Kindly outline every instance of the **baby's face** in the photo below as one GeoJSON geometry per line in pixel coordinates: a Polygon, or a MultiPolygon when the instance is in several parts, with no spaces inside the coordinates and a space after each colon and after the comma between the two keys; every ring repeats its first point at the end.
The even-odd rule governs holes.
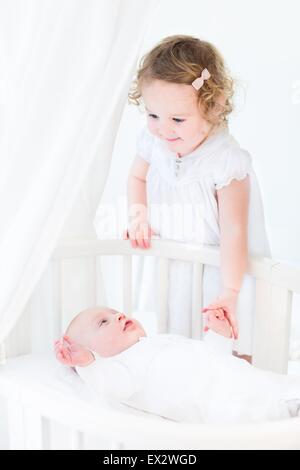
{"type": "Polygon", "coordinates": [[[127,349],[134,344],[138,342],[139,338],[146,335],[142,326],[135,318],[129,318],[124,314],[105,307],[99,308],[88,309],[78,315],[74,324],[70,329],[68,333],[71,338],[96,352],[103,357],[109,357],[118,354],[127,349]]]}
{"type": "Polygon", "coordinates": [[[171,151],[178,153],[182,156],[191,152],[198,147],[214,127],[204,119],[201,110],[197,102],[197,91],[190,85],[170,83],[159,80],[154,80],[149,83],[143,85],[142,92],[142,97],[146,107],[148,127],[150,132],[157,137],[164,141],[171,151]],[[176,139],[174,142],[167,139],[176,139]]]}

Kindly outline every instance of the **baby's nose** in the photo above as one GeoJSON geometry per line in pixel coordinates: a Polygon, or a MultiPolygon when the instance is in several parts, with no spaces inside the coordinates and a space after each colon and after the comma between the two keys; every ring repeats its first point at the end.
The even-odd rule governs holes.
{"type": "Polygon", "coordinates": [[[117,316],[117,320],[120,321],[120,320],[124,320],[126,317],[123,313],[119,313],[117,316]]]}

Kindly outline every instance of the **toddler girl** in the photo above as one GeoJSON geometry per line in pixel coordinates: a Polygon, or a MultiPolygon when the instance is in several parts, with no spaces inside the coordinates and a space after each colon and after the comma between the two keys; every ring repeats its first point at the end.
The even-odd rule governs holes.
{"type": "MultiPolygon", "coordinates": [[[[204,311],[220,308],[232,326],[235,339],[235,349],[239,354],[251,356],[255,289],[254,280],[246,273],[248,255],[271,256],[265,228],[263,209],[259,187],[249,153],[241,148],[229,131],[228,116],[232,110],[233,82],[217,49],[211,43],[186,35],[176,35],[165,38],[143,57],[129,96],[130,101],[139,105],[141,97],[147,113],[147,125],[139,132],[137,144],[137,155],[132,165],[128,180],[129,225],[125,236],[135,248],[149,248],[151,236],[155,234],[163,239],[194,243],[220,248],[221,269],[205,266],[203,281],[204,311]]],[[[170,265],[169,278],[169,309],[168,332],[191,337],[192,299],[192,267],[190,263],[173,260],[170,265]]],[[[153,297],[155,291],[149,293],[153,297]]]]}

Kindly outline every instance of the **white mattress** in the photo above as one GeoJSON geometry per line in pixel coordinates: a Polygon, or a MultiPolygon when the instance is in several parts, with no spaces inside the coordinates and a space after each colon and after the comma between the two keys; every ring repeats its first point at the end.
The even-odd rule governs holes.
{"type": "Polygon", "coordinates": [[[57,392],[62,394],[69,399],[82,400],[91,404],[109,409],[117,410],[126,413],[143,416],[160,421],[170,421],[165,418],[135,409],[126,405],[120,404],[112,404],[100,397],[86,384],[82,380],[74,370],[59,363],[52,352],[40,354],[30,354],[19,356],[19,357],[7,360],[4,366],[0,366],[0,378],[9,379],[9,383],[15,383],[23,389],[37,389],[37,387],[41,389],[47,388],[47,392],[57,392]]]}
{"type": "MultiPolygon", "coordinates": [[[[19,356],[19,357],[7,360],[5,365],[0,367],[0,377],[6,378],[15,383],[24,387],[29,388],[39,386],[46,387],[50,391],[60,392],[71,399],[79,399],[103,407],[121,410],[128,413],[133,414],[150,416],[160,420],[165,418],[145,412],[137,410],[126,405],[109,403],[102,398],[96,395],[94,391],[86,384],[82,380],[75,371],[68,367],[61,365],[55,358],[52,352],[40,354],[30,354],[19,356]]],[[[289,374],[300,374],[300,361],[289,361],[289,374]]]]}

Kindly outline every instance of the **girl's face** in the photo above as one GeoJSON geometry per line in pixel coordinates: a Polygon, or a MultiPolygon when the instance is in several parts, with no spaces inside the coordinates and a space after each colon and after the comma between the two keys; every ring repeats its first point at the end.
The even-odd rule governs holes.
{"type": "Polygon", "coordinates": [[[190,153],[200,145],[206,138],[214,126],[207,122],[202,115],[201,109],[197,103],[197,91],[190,85],[169,83],[161,80],[154,80],[150,83],[144,85],[142,91],[142,97],[146,108],[148,128],[151,133],[165,142],[171,151],[179,153],[180,157],[190,153]]]}

